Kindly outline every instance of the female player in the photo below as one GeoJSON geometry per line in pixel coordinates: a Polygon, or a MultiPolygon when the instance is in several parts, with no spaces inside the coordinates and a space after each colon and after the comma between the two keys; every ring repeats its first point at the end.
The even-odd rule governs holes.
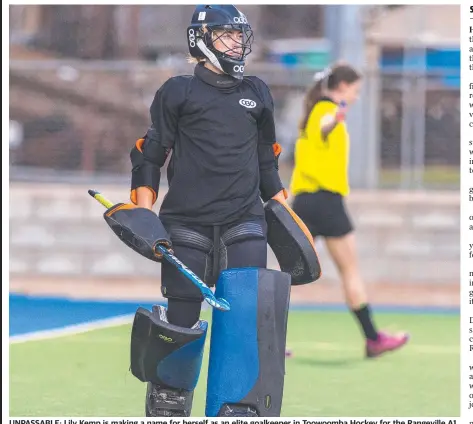
{"type": "MultiPolygon", "coordinates": [[[[401,348],[408,340],[408,334],[391,335],[377,330],[372,318],[367,296],[358,265],[356,253],[354,229],[345,206],[344,199],[349,193],[348,165],[349,161],[349,135],[345,121],[346,109],[357,100],[361,82],[361,75],[349,65],[340,64],[314,75],[315,82],[305,95],[304,114],[299,126],[300,134],[295,147],[295,162],[290,189],[294,196],[293,209],[306,224],[314,238],[318,236],[325,238],[327,248],[339,271],[342,281],[346,302],[359,323],[366,339],[366,357],[374,357],[401,348]]],[[[286,351],[286,356],[290,356],[290,351],[286,351]]]]}
{"type": "MultiPolygon", "coordinates": [[[[140,207],[151,209],[156,201],[160,179],[160,170],[171,153],[168,169],[169,189],[160,208],[159,217],[166,231],[154,237],[166,240],[180,260],[210,286],[215,285],[221,270],[229,268],[267,268],[267,226],[262,202],[274,198],[284,203],[287,196],[278,174],[273,102],[269,88],[258,77],[244,76],[246,58],[251,51],[253,34],[246,17],[232,5],[201,5],[196,8],[187,31],[187,39],[190,55],[197,62],[193,75],[177,76],[166,81],[157,92],[150,109],[152,124],[145,137],[139,140],[131,153],[132,169],[131,201],[140,207]]],[[[193,391],[200,371],[206,328],[199,319],[203,297],[199,290],[170,264],[163,261],[161,277],[162,293],[168,300],[167,308],[157,307],[152,318],[136,318],[132,336],[132,372],[142,381],[147,381],[146,416],[189,416],[192,408],[193,391]],[[151,328],[158,328],[152,341],[146,337],[153,332],[139,323],[144,321],[151,328]],[[150,368],[149,376],[142,370],[150,368]]],[[[224,387],[229,393],[208,394],[208,416],[257,416],[261,414],[278,414],[282,395],[282,383],[275,377],[278,372],[273,368],[273,379],[260,382],[252,389],[247,380],[229,381],[224,387]],[[221,406],[218,402],[227,397],[233,398],[235,404],[221,406]],[[250,398],[265,404],[266,411],[258,411],[259,406],[251,403],[250,398]],[[236,391],[242,396],[250,390],[246,403],[240,404],[236,391]],[[264,396],[257,391],[265,389],[264,396]],[[237,385],[247,385],[239,390],[237,385]]],[[[258,363],[239,363],[224,356],[219,362],[233,369],[221,373],[225,379],[244,368],[249,377],[253,371],[257,374],[258,363]]],[[[265,355],[266,363],[284,364],[284,349],[272,348],[265,355]]],[[[251,336],[257,329],[247,328],[247,340],[235,339],[229,357],[243,344],[258,340],[251,336]]],[[[242,327],[256,325],[246,314],[237,325],[242,327]]],[[[216,356],[209,361],[213,367],[219,366],[216,356]]],[[[248,298],[248,309],[258,299],[248,298]]],[[[217,330],[212,332],[212,341],[218,337],[217,330]]],[[[236,280],[235,293],[240,290],[236,280]]]]}

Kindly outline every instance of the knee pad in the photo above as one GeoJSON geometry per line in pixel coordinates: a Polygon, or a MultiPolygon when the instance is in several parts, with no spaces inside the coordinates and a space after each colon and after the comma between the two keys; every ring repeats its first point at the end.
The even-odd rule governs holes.
{"type": "Polygon", "coordinates": [[[142,308],[138,308],[133,323],[131,335],[131,373],[142,382],[148,382],[173,388],[190,391],[194,390],[200,374],[205,340],[208,325],[206,321],[199,320],[192,328],[184,328],[168,323],[166,316],[166,309],[161,306],[154,306],[152,312],[142,308]]]}
{"type": "Polygon", "coordinates": [[[206,417],[224,416],[280,416],[282,402],[285,368],[285,352],[287,323],[290,295],[291,278],[289,274],[278,271],[259,268],[239,268],[222,271],[217,284],[216,295],[226,298],[231,306],[231,310],[224,312],[213,309],[212,328],[206,406],[206,417]]]}

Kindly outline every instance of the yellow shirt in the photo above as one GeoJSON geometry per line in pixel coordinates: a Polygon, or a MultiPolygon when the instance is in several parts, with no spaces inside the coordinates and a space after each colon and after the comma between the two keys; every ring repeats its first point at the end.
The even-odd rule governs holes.
{"type": "Polygon", "coordinates": [[[293,195],[315,192],[321,189],[334,192],[345,196],[350,192],[348,177],[349,151],[349,135],[345,123],[340,121],[327,138],[323,139],[321,131],[321,124],[327,115],[335,116],[338,105],[331,101],[323,99],[313,107],[306,126],[306,131],[301,131],[295,146],[295,164],[290,185],[290,189],[293,195]]]}

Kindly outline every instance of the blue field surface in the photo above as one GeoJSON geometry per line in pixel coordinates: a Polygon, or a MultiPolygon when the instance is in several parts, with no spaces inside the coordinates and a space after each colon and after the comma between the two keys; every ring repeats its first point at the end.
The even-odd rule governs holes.
{"type": "Polygon", "coordinates": [[[121,302],[81,300],[45,297],[33,297],[21,295],[10,294],[9,302],[10,312],[9,316],[10,320],[9,325],[10,336],[15,336],[40,331],[62,328],[68,326],[86,323],[124,315],[133,314],[139,306],[147,308],[151,308],[151,304],[132,302],[121,302]]]}
{"type": "MultiPolygon", "coordinates": [[[[163,304],[161,301],[152,303],[140,302],[80,300],[55,297],[46,297],[28,296],[17,294],[9,294],[9,326],[10,336],[15,336],[42,331],[59,329],[64,327],[92,322],[124,315],[133,315],[139,306],[149,309],[156,303],[163,304]]],[[[437,314],[459,314],[459,308],[423,307],[399,306],[374,306],[373,310],[379,313],[387,312],[392,313],[437,314]]],[[[346,311],[346,306],[342,304],[300,304],[291,306],[291,310],[310,311],[346,311]]]]}

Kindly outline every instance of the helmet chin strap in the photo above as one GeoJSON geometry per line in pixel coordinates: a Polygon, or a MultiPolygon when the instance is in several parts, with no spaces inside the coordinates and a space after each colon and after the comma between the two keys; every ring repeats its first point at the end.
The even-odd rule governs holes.
{"type": "Polygon", "coordinates": [[[210,61],[216,68],[223,72],[224,72],[217,58],[207,47],[203,41],[204,40],[199,39],[196,44],[202,52],[210,61]]]}

